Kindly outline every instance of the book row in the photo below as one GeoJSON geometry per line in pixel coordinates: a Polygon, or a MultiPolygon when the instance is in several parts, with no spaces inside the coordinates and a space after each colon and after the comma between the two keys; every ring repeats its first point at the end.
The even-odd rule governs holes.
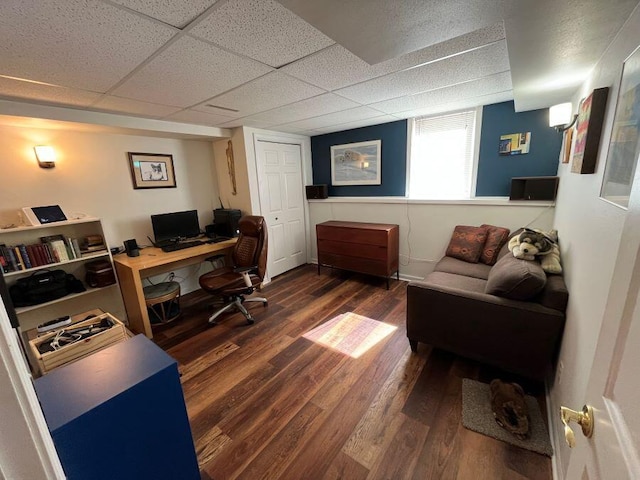
{"type": "Polygon", "coordinates": [[[0,265],[5,273],[15,271],[25,270],[46,265],[64,262],[94,254],[106,248],[104,244],[97,246],[88,247],[85,243],[81,244],[76,238],[66,238],[60,234],[48,237],[41,237],[41,243],[30,244],[28,245],[23,244],[8,246],[4,244],[0,244],[0,265]]]}

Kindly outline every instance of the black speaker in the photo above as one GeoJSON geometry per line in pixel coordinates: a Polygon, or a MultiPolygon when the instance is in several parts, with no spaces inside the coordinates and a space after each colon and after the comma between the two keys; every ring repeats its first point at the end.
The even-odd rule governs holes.
{"type": "Polygon", "coordinates": [[[540,177],[513,177],[511,183],[510,196],[510,200],[546,200],[551,201],[555,200],[557,193],[559,177],[555,176],[542,176],[540,177]]]}
{"type": "Polygon", "coordinates": [[[309,185],[305,187],[306,191],[306,199],[324,199],[328,198],[328,185],[324,184],[317,185],[309,185]]]}
{"type": "Polygon", "coordinates": [[[124,246],[128,257],[135,257],[139,256],[140,252],[139,253],[139,248],[135,239],[129,239],[131,240],[125,240],[124,242],[124,246]]]}
{"type": "Polygon", "coordinates": [[[213,210],[214,218],[213,217],[214,224],[213,230],[216,236],[232,237],[236,237],[239,235],[238,224],[242,214],[240,209],[228,209],[221,208],[213,210]]]}

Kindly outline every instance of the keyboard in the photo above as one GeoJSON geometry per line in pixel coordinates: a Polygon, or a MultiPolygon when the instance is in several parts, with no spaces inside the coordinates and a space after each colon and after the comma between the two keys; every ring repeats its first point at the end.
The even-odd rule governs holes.
{"type": "Polygon", "coordinates": [[[189,241],[172,244],[161,247],[162,251],[166,252],[170,252],[180,250],[197,246],[205,244],[203,241],[197,240],[192,240],[194,241],[189,241]]]}

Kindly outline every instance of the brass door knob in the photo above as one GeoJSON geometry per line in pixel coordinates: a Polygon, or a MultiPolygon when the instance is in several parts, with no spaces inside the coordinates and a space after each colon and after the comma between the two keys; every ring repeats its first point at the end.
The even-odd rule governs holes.
{"type": "Polygon", "coordinates": [[[582,411],[575,411],[563,406],[560,409],[562,423],[564,424],[565,438],[570,448],[575,447],[575,435],[572,429],[568,424],[573,421],[579,424],[585,437],[590,438],[593,434],[594,423],[593,416],[593,410],[591,406],[584,405],[582,411]]]}

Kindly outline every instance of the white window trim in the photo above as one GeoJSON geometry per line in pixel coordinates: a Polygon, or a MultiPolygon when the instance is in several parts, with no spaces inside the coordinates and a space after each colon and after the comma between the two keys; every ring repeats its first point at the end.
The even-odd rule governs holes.
{"type": "MultiPolygon", "coordinates": [[[[477,175],[479,159],[480,143],[482,124],[482,115],[483,107],[478,105],[475,109],[476,115],[473,150],[470,195],[470,199],[460,199],[460,201],[471,200],[476,198],[477,175]]],[[[406,170],[405,195],[407,199],[413,199],[409,195],[411,164],[412,160],[411,156],[414,126],[416,117],[411,117],[407,123],[406,170]]],[[[471,110],[473,108],[466,108],[448,112],[441,112],[436,114],[422,116],[418,118],[427,118],[459,113],[471,110]]],[[[453,204],[456,200],[447,201],[453,204]]]]}

